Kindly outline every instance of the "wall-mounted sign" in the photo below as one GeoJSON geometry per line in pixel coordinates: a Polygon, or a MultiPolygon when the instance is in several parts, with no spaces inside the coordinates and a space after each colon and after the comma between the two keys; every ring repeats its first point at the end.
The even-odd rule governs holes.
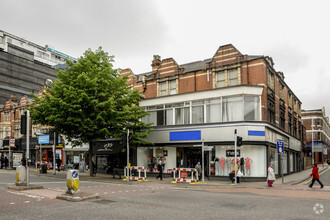
{"type": "Polygon", "coordinates": [[[49,135],[41,135],[39,136],[38,137],[38,144],[49,144],[49,135]]]}
{"type": "MultiPolygon", "coordinates": [[[[235,157],[235,150],[226,150],[226,157],[235,157]]],[[[237,157],[240,157],[240,150],[237,150],[237,157]]]]}
{"type": "Polygon", "coordinates": [[[123,147],[123,146],[119,141],[115,140],[111,140],[109,141],[100,141],[94,142],[93,147],[93,154],[96,155],[113,154],[115,154],[120,153],[123,147]]]}

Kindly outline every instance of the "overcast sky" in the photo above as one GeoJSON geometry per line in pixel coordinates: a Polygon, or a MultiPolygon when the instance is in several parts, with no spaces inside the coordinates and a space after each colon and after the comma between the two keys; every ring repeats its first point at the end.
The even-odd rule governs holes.
{"type": "Polygon", "coordinates": [[[151,71],[151,63],[153,55],[160,55],[162,59],[172,57],[180,64],[187,63],[212,57],[219,46],[231,43],[243,54],[254,55],[264,55],[272,57],[275,64],[275,71],[283,71],[286,82],[302,103],[303,109],[319,109],[325,106],[327,114],[330,117],[330,67],[329,63],[330,39],[329,23],[330,19],[329,4],[327,0],[308,1],[304,0],[279,0],[275,1],[259,0],[157,0],[53,0],[1,0],[0,29],[41,45],[52,45],[57,50],[75,57],[79,57],[89,48],[95,50],[100,46],[111,55],[115,56],[115,68],[130,68],[136,74],[147,72],[151,71]]]}

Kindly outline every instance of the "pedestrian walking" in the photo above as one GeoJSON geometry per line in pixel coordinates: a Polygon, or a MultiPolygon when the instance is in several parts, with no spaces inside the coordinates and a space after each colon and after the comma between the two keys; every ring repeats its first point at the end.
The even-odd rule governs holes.
{"type": "Polygon", "coordinates": [[[7,157],[5,157],[4,162],[5,169],[7,169],[8,163],[9,162],[7,157]]]}
{"type": "Polygon", "coordinates": [[[162,160],[160,160],[157,165],[157,168],[159,172],[158,177],[157,175],[156,179],[160,178],[161,182],[163,180],[162,177],[163,168],[162,164],[162,160]]]}
{"type": "Polygon", "coordinates": [[[1,169],[3,169],[4,165],[4,159],[2,155],[0,160],[1,162],[0,167],[1,165],[1,169]]]}
{"type": "Polygon", "coordinates": [[[270,164],[268,168],[268,172],[267,181],[269,187],[272,187],[274,182],[276,179],[274,170],[272,164],[270,164]]]}
{"type": "Polygon", "coordinates": [[[197,169],[198,175],[198,179],[200,182],[202,174],[202,170],[200,162],[197,162],[196,166],[195,167],[196,171],[197,169]]]}
{"type": "Polygon", "coordinates": [[[318,168],[316,163],[314,164],[313,165],[313,169],[311,174],[309,175],[313,177],[312,180],[311,184],[309,186],[311,189],[313,186],[313,185],[315,182],[316,180],[320,185],[322,190],[323,186],[324,187],[323,183],[319,180],[319,174],[318,172],[319,168],[318,168]]]}
{"type": "Polygon", "coordinates": [[[61,160],[58,156],[56,160],[56,161],[58,172],[60,172],[61,164],[62,161],[61,160]]]}

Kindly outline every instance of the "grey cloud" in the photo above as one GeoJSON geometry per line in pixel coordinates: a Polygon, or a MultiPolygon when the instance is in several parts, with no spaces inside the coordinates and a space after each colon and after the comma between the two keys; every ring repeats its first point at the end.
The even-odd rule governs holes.
{"type": "Polygon", "coordinates": [[[11,33],[11,29],[16,26],[20,27],[19,33],[12,33],[18,36],[24,36],[24,33],[30,33],[27,39],[42,45],[49,44],[54,45],[57,49],[66,48],[71,48],[72,51],[62,51],[74,56],[80,56],[86,49],[90,48],[95,49],[99,46],[101,46],[112,55],[118,56],[133,57],[148,53],[152,53],[152,51],[163,46],[166,41],[168,29],[164,21],[158,13],[157,7],[152,1],[148,0],[137,1],[133,0],[107,1],[89,1],[85,0],[79,1],[42,1],[34,0],[32,1],[19,1],[20,7],[17,7],[17,1],[6,1],[5,8],[0,15],[0,20],[6,20],[8,29],[1,27],[6,31],[11,33]]]}

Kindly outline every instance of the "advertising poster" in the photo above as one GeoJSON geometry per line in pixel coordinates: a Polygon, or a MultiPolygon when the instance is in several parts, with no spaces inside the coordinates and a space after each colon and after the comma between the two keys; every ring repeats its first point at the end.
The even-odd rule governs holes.
{"type": "Polygon", "coordinates": [[[20,164],[23,157],[22,153],[13,153],[13,167],[18,167],[20,164]]]}

